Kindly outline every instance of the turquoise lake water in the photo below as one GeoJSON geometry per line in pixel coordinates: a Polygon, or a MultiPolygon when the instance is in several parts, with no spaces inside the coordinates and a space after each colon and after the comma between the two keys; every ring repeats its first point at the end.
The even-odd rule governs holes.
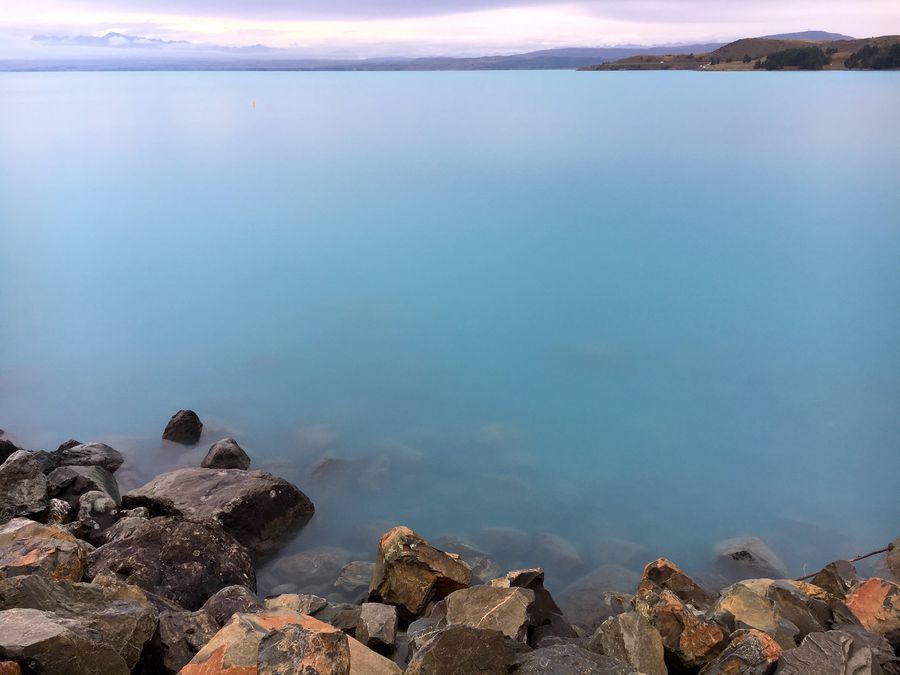
{"type": "MultiPolygon", "coordinates": [[[[325,543],[373,554],[378,533],[401,521],[430,538],[452,533],[483,542],[482,527],[560,533],[578,550],[585,571],[605,557],[596,545],[601,537],[623,538],[700,570],[718,538],[745,535],[763,536],[797,574],[829,560],[881,547],[900,533],[900,228],[900,73],[707,73],[444,72],[440,73],[0,73],[0,426],[27,448],[52,448],[68,438],[106,441],[130,455],[125,485],[179,463],[195,463],[212,440],[234,435],[260,466],[292,479],[317,502],[318,515],[289,551],[325,543]],[[178,408],[195,408],[207,424],[202,448],[183,456],[158,440],[164,424],[178,408]],[[356,460],[309,475],[322,457],[356,460]]],[[[557,575],[553,554],[533,553],[557,575]]]]}

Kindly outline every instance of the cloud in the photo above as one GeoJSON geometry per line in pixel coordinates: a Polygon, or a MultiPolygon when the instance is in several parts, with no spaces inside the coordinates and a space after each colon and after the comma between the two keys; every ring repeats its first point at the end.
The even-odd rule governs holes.
{"type": "Polygon", "coordinates": [[[63,47],[77,47],[152,50],[176,50],[180,52],[197,51],[208,51],[241,54],[269,54],[280,50],[260,44],[237,47],[203,43],[196,44],[185,40],[164,40],[130,35],[114,32],[109,32],[101,36],[82,35],[70,36],[44,35],[34,35],[31,40],[48,46],[63,47]]]}

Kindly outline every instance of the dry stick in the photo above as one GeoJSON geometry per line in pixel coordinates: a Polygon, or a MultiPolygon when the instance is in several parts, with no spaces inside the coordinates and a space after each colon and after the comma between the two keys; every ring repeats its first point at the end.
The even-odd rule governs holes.
{"type": "MultiPolygon", "coordinates": [[[[878,554],[887,552],[891,550],[892,546],[888,546],[888,547],[865,554],[854,557],[849,559],[848,562],[853,563],[878,554]]],[[[794,581],[803,581],[811,578],[815,576],[819,572],[815,572],[799,578],[794,581]]]]}

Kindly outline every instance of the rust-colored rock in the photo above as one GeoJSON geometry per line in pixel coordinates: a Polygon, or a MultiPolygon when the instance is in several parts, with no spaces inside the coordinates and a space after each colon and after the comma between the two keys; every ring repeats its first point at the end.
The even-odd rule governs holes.
{"type": "Polygon", "coordinates": [[[771,636],[761,631],[750,629],[743,629],[735,632],[731,635],[729,644],[721,654],[712,662],[706,665],[701,671],[701,675],[769,675],[774,669],[776,664],[782,653],[782,648],[771,636]]]}
{"type": "Polygon", "coordinates": [[[659,588],[669,590],[685,603],[690,604],[701,610],[707,610],[713,603],[713,597],[675,564],[664,558],[660,558],[644,566],[642,581],[649,582],[659,588]]]}
{"type": "Polygon", "coordinates": [[[408,621],[420,616],[429,602],[439,600],[453,592],[469,586],[472,578],[471,568],[457,557],[435,548],[408,528],[401,526],[388,530],[380,539],[378,554],[369,591],[369,599],[373,602],[380,602],[397,606],[399,615],[408,621]]]}
{"type": "Polygon", "coordinates": [[[80,581],[85,571],[87,560],[85,549],[77,539],[61,528],[42,524],[23,518],[15,518],[0,527],[0,578],[4,578],[27,574],[38,574],[54,580],[80,581]]]}
{"type": "Polygon", "coordinates": [[[11,661],[2,661],[0,664],[0,675],[21,675],[21,671],[20,667],[17,662],[11,661]]]}
{"type": "Polygon", "coordinates": [[[871,578],[853,590],[847,598],[847,605],[863,626],[871,632],[885,636],[895,649],[900,648],[900,586],[892,582],[876,578],[871,578]]]}

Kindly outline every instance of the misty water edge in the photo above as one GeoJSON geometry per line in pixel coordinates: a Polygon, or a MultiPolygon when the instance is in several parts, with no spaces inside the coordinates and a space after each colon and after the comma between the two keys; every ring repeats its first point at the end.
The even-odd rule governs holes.
{"type": "Polygon", "coordinates": [[[196,465],[211,442],[233,435],[260,467],[291,479],[316,502],[317,515],[285,554],[324,545],[351,559],[373,559],[378,536],[391,525],[404,523],[430,539],[458,536],[494,553],[502,564],[546,564],[551,588],[609,563],[633,570],[662,553],[698,574],[708,568],[716,540],[745,534],[763,537],[796,574],[889,542],[900,514],[895,481],[900,473],[900,195],[895,182],[900,153],[900,80],[895,73],[488,73],[182,73],[0,74],[0,425],[27,449],[51,449],[70,438],[104,441],[128,454],[130,464],[116,475],[126,490],[175,465],[196,465]],[[200,447],[189,453],[158,439],[171,413],[187,406],[207,423],[200,447]]]}

